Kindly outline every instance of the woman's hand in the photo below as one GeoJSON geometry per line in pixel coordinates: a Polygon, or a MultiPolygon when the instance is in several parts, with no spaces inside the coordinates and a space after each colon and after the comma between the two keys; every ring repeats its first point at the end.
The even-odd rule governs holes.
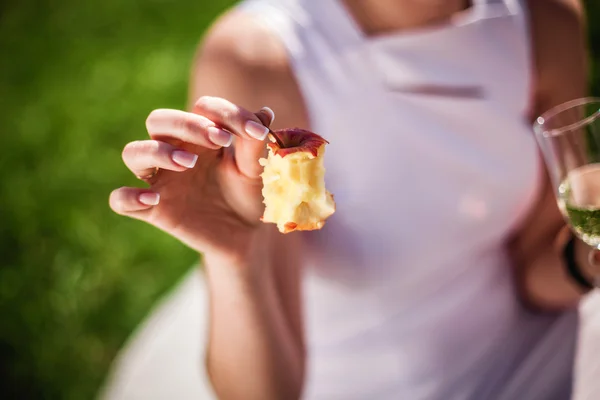
{"type": "Polygon", "coordinates": [[[262,170],[257,160],[265,153],[264,141],[274,117],[272,110],[266,107],[255,113],[243,109],[222,98],[202,97],[196,103],[191,113],[177,110],[163,109],[152,111],[147,119],[146,124],[150,139],[128,143],[123,150],[123,161],[132,172],[150,185],[148,189],[125,187],[114,190],[110,196],[110,206],[117,213],[145,221],[174,236],[195,250],[228,260],[235,261],[246,256],[250,246],[257,238],[260,217],[263,210],[261,193],[262,183],[259,176],[262,170]]]}

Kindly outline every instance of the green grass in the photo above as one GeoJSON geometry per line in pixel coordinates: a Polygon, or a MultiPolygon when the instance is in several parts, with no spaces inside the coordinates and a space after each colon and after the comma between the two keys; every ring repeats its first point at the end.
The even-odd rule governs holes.
{"type": "MultiPolygon", "coordinates": [[[[0,397],[24,399],[92,399],[119,347],[156,301],[192,264],[197,256],[175,240],[145,224],[114,215],[107,206],[108,194],[115,186],[137,183],[119,160],[123,143],[145,136],[144,121],[148,111],[158,107],[184,108],[189,67],[196,44],[210,21],[233,0],[168,1],[164,0],[115,0],[95,1],[5,0],[0,3],[0,228],[0,351],[2,356],[0,397]]],[[[600,42],[600,25],[592,24],[591,36],[595,49],[600,42]]],[[[594,16],[600,16],[598,2],[589,1],[594,16]]],[[[593,91],[600,93],[597,80],[593,91]]]]}
{"type": "Polygon", "coordinates": [[[185,108],[188,72],[196,45],[209,22],[233,1],[130,1],[112,0],[89,3],[75,0],[2,3],[0,10],[0,125],[2,129],[0,183],[0,250],[2,265],[0,272],[0,339],[3,364],[1,393],[13,393],[9,398],[92,399],[119,347],[156,300],[191,266],[197,256],[178,242],[148,225],[114,215],[107,206],[108,193],[118,185],[138,185],[119,159],[123,144],[131,140],[145,137],[144,120],[149,111],[158,107],[185,108]]]}

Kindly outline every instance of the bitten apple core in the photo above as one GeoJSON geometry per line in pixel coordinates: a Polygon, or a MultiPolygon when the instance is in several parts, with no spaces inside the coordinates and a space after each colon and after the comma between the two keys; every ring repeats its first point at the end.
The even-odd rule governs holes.
{"type": "Polygon", "coordinates": [[[328,142],[319,135],[304,129],[293,128],[280,130],[273,132],[285,146],[281,147],[274,139],[268,145],[268,157],[258,160],[265,169],[261,175],[263,186],[262,192],[264,200],[265,208],[262,221],[266,223],[275,223],[281,233],[288,233],[293,231],[322,229],[326,221],[335,211],[335,203],[332,194],[326,190],[324,178],[325,174],[324,162],[325,146],[328,142]]]}

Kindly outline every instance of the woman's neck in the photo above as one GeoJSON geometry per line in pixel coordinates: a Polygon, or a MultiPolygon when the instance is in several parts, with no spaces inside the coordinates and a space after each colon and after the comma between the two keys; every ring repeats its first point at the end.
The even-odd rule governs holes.
{"type": "Polygon", "coordinates": [[[450,19],[456,14],[467,9],[472,2],[468,0],[342,0],[350,13],[365,34],[371,36],[390,33],[397,31],[442,23],[450,19]]]}

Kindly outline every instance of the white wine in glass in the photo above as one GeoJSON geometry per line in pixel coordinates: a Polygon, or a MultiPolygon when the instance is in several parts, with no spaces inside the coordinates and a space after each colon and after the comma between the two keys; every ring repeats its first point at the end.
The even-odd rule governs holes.
{"type": "Polygon", "coordinates": [[[589,245],[596,248],[600,248],[600,164],[591,164],[574,169],[570,172],[565,180],[559,185],[558,192],[559,207],[574,231],[581,239],[589,245]]]}
{"type": "MultiPolygon", "coordinates": [[[[559,207],[567,222],[576,235],[596,251],[600,250],[600,98],[582,98],[556,106],[537,118],[534,124],[535,135],[555,189],[559,207]]],[[[597,264],[591,251],[589,259],[593,266],[597,264]]]]}

